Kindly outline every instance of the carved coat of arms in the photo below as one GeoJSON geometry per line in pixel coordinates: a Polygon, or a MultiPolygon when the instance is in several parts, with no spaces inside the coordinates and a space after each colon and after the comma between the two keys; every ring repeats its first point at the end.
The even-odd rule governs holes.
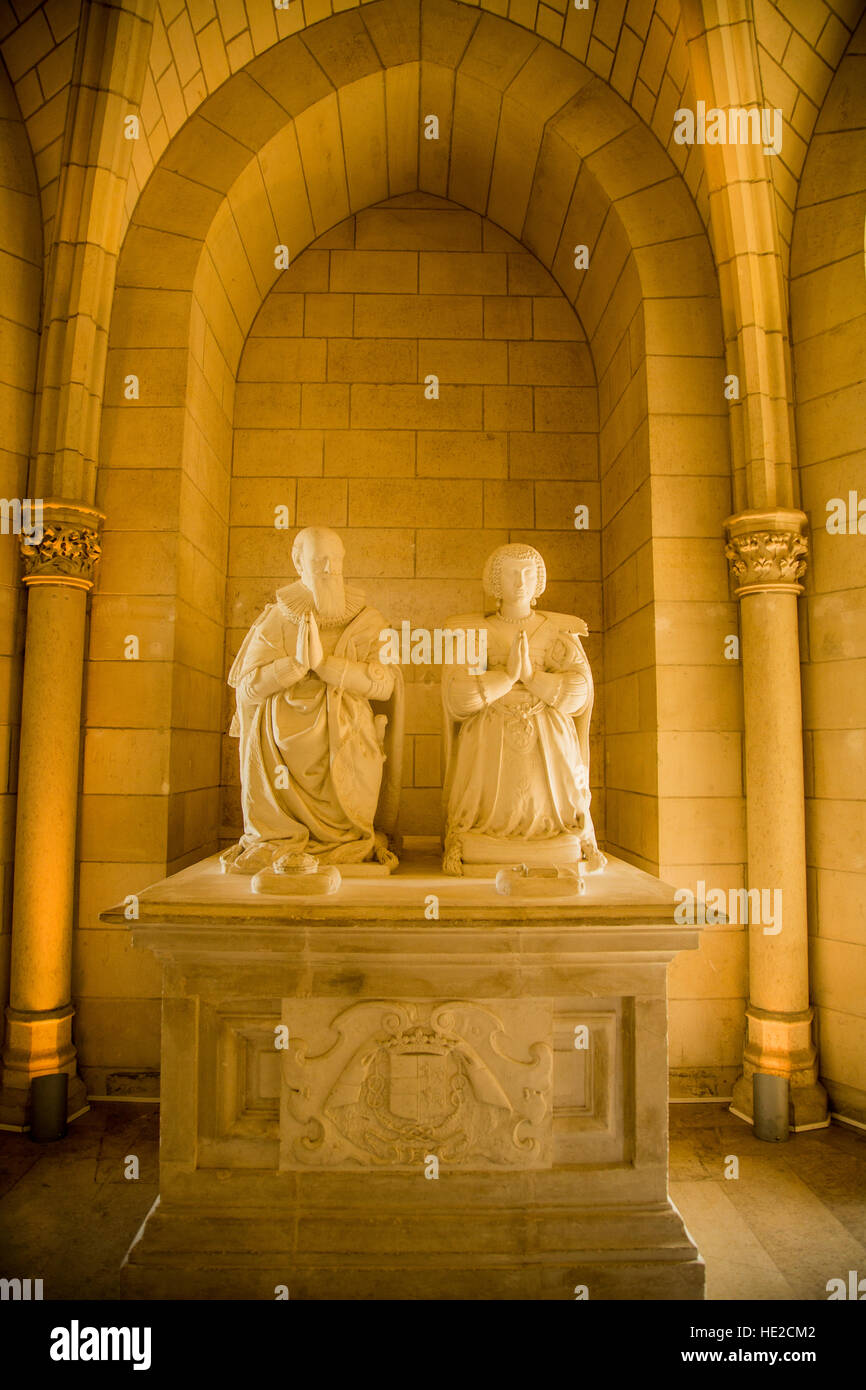
{"type": "Polygon", "coordinates": [[[341,1009],[338,1001],[285,1001],[283,1017],[292,1039],[282,1067],[281,1166],[417,1166],[431,1153],[458,1167],[532,1167],[549,1164],[552,1051],[549,1020],[533,1015],[545,1013],[545,1006],[505,1000],[494,1008],[462,1001],[438,1004],[370,1001],[341,1009]],[[309,1017],[311,1011],[319,1013],[320,1022],[309,1017]]]}

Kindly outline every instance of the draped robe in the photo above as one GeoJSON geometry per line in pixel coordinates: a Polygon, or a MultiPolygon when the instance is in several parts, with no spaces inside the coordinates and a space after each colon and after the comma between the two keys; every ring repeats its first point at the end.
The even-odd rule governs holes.
{"type": "Polygon", "coordinates": [[[488,836],[507,841],[541,841],[564,835],[578,837],[586,850],[598,849],[589,809],[589,728],[593,699],[593,683],[590,669],[580,638],[587,626],[574,616],[538,611],[539,624],[528,638],[533,672],[557,675],[560,680],[545,682],[547,699],[541,699],[520,682],[498,699],[493,694],[496,671],[504,669],[511,644],[520,628],[496,617],[462,616],[449,619],[448,627],[487,629],[488,672],[474,676],[465,665],[445,668],[443,674],[446,774],[444,793],[446,812],[446,862],[457,873],[462,840],[467,834],[488,836]]]}
{"type": "Polygon", "coordinates": [[[313,602],[304,585],[292,584],[281,590],[252,626],[236,658],[228,679],[236,692],[236,713],[231,732],[238,735],[244,820],[243,850],[268,841],[275,854],[290,851],[312,853],[325,863],[358,862],[371,857],[393,827],[400,777],[402,686],[399,669],[380,665],[380,632],[387,626],[380,612],[364,603],[361,593],[346,587],[347,615],[339,626],[319,619],[324,655],[360,665],[344,667],[346,687],[360,682],[371,687],[366,695],[324,680],[295,660],[299,624],[313,602]],[[371,700],[382,701],[389,714],[375,716],[371,700]]]}

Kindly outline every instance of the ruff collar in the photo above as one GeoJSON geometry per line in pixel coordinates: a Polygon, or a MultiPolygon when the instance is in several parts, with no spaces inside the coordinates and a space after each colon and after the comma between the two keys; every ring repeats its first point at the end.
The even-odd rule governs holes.
{"type": "Polygon", "coordinates": [[[276,592],[277,603],[285,615],[298,624],[305,613],[315,612],[318,626],[325,628],[344,626],[358,615],[367,602],[362,591],[350,585],[345,584],[345,608],[340,616],[324,618],[318,614],[312,594],[300,579],[276,592]]]}

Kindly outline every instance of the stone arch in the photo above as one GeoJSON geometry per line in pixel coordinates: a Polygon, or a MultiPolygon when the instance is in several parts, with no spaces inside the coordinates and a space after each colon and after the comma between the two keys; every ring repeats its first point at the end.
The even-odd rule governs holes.
{"type": "Polygon", "coordinates": [[[588,69],[550,45],[533,43],[529,53],[500,46],[497,63],[460,49],[445,63],[404,63],[346,72],[339,89],[323,91],[321,70],[281,64],[279,46],[251,62],[199,107],[169,146],[136,205],[119,261],[107,365],[98,502],[108,515],[104,559],[93,604],[82,837],[84,860],[122,864],[143,883],[200,857],[217,845],[224,672],[222,637],[235,375],[246,335],[276,276],[273,247],[283,243],[294,257],[355,211],[417,189],[459,203],[502,227],[548,270],[583,324],[598,383],[603,576],[608,842],[613,851],[682,882],[710,870],[738,881],[743,860],[737,674],[724,659],[724,635],[736,629],[718,533],[731,504],[718,288],[706,235],[685,183],[658,141],[628,105],[588,69]],[[420,125],[432,92],[447,116],[448,142],[424,141],[420,125]],[[138,739],[153,773],[134,791],[118,764],[138,739]],[[122,660],[125,618],[133,594],[140,614],[140,663],[122,660]],[[133,691],[142,727],[130,735],[124,690],[133,691]],[[124,399],[124,382],[133,372],[142,382],[139,400],[124,399]],[[574,246],[589,245],[589,269],[575,268],[574,246]],[[144,480],[156,457],[162,464],[157,484],[144,480]]]}
{"type": "MultiPolygon", "coordinates": [[[[654,132],[682,172],[706,223],[709,219],[702,150],[673,144],[673,112],[708,94],[696,88],[690,66],[682,0],[659,0],[640,6],[590,1],[580,9],[569,3],[561,14],[549,6],[527,6],[524,0],[506,0],[500,17],[475,5],[436,0],[377,0],[372,4],[343,0],[318,60],[325,70],[338,52],[372,46],[385,62],[438,61],[443,45],[465,48],[471,41],[494,44],[502,33],[518,34],[520,43],[543,40],[584,64],[622,97],[654,132]]],[[[308,48],[317,53],[329,4],[317,7],[309,19],[300,5],[276,10],[270,0],[249,0],[232,9],[231,17],[184,4],[165,24],[159,9],[154,16],[154,35],[142,104],[145,136],[136,149],[135,176],[141,188],[179,126],[241,65],[290,40],[287,57],[308,48]]],[[[786,124],[795,134],[775,193],[780,229],[787,252],[792,218],[791,187],[799,177],[815,116],[862,5],[853,5],[846,13],[830,14],[818,7],[789,16],[772,7],[759,7],[753,18],[759,54],[761,81],[767,103],[782,110],[786,124]]]]}
{"type": "MultiPolygon", "coordinates": [[[[226,670],[254,618],[291,574],[290,544],[295,528],[324,524],[344,535],[349,572],[390,624],[433,630],[450,615],[477,609],[481,571],[491,550],[510,540],[536,545],[549,565],[544,607],[579,614],[591,627],[586,647],[595,670],[602,666],[601,524],[598,467],[597,387],[591,355],[579,319],[533,254],[496,225],[460,204],[426,193],[404,194],[357,212],[321,237],[279,276],[249,331],[237,371],[226,606],[226,670]],[[587,507],[576,529],[575,506],[587,507]]],[[[401,828],[405,837],[437,837],[441,827],[441,695],[438,668],[405,661],[406,713],[401,828]]],[[[236,840],[242,832],[236,741],[224,741],[222,834],[236,840]]],[[[603,740],[593,731],[591,766],[596,830],[603,835],[603,740]]],[[[603,699],[595,706],[601,728],[603,699]]]]}
{"type": "Polygon", "coordinates": [[[686,175],[694,192],[700,184],[700,157],[672,142],[672,117],[690,80],[686,42],[678,0],[665,0],[623,13],[624,5],[567,5],[562,15],[548,7],[529,7],[521,0],[506,0],[500,16],[473,4],[442,0],[379,0],[369,5],[350,0],[329,16],[328,2],[308,14],[298,5],[276,10],[269,0],[247,0],[227,15],[216,17],[182,4],[166,25],[159,10],[154,14],[154,35],[142,103],[144,135],[135,152],[134,170],[138,187],[143,187],[168,144],[191,114],[239,68],[278,47],[285,66],[309,66],[311,53],[316,67],[338,87],[345,83],[347,63],[358,76],[366,57],[390,67],[420,61],[450,67],[469,46],[488,54],[507,47],[524,54],[541,41],[580,61],[618,93],[653,130],[686,175]]]}
{"type": "MultiPolygon", "coordinates": [[[[638,591],[638,551],[651,535],[649,479],[657,459],[655,540],[658,552],[717,551],[714,577],[703,584],[720,603],[727,597],[720,547],[709,541],[727,504],[725,429],[713,269],[702,228],[681,178],[655,140],[624,102],[576,62],[543,43],[528,56],[501,51],[499,69],[479,72],[464,58],[454,70],[411,64],[364,74],[336,93],[318,97],[308,71],[292,71],[293,91],[273,95],[274,53],[257,60],[205,103],[173,142],[141,198],[120,259],[108,362],[102,460],[114,465],[122,455],[127,467],[155,446],[178,470],[178,517],[207,476],[211,522],[205,562],[199,564],[199,599],[213,612],[205,573],[219,569],[227,494],[232,384],[241,346],[274,271],[273,247],[284,243],[293,256],[355,209],[416,186],[484,213],[518,238],[547,266],[583,322],[592,348],[602,404],[601,439],[606,541],[614,570],[629,565],[628,589],[638,591]],[[449,150],[420,136],[418,96],[447,78],[453,89],[449,150]],[[131,409],[117,397],[132,352],[144,372],[162,362],[157,395],[131,409]],[[664,400],[665,357],[696,353],[673,367],[690,380],[664,400]],[[687,514],[693,469],[706,469],[697,510],[687,514]],[[575,270],[573,248],[581,243],[592,247],[589,271],[575,270]],[[648,420],[648,391],[655,395],[655,420],[648,420]]],[[[617,672],[617,650],[654,649],[654,614],[646,590],[610,633],[609,656],[617,672]]],[[[640,847],[628,828],[614,842],[651,865],[662,859],[653,829],[640,847]]],[[[657,758],[647,749],[647,790],[626,795],[654,797],[657,758]]],[[[109,510],[119,479],[108,471],[99,498],[109,510]]],[[[112,544],[109,531],[101,594],[110,592],[112,544]]],[[[640,802],[631,802],[624,822],[642,822],[640,802]]],[[[679,577],[668,592],[674,601],[683,593],[679,577]]]]}
{"type": "MultiPolygon", "coordinates": [[[[328,0],[306,8],[295,0],[284,9],[276,9],[271,0],[241,0],[215,13],[213,6],[175,0],[170,4],[140,6],[138,16],[153,31],[143,90],[135,95],[144,128],[135,148],[132,174],[116,227],[122,233],[139,194],[171,139],[197,107],[243,66],[281,43],[287,58],[310,45],[315,49],[323,23],[338,23],[344,47],[355,48],[365,32],[385,63],[437,59],[439,44],[487,40],[504,22],[536,41],[544,40],[582,62],[614,89],[652,129],[683,173],[704,221],[710,225],[703,150],[673,144],[674,110],[710,96],[694,73],[683,16],[692,0],[662,0],[626,5],[624,0],[588,1],[585,8],[528,5],[525,0],[505,0],[501,18],[475,3],[456,4],[448,0],[386,0],[340,0],[338,14],[328,0]]],[[[776,212],[787,256],[796,187],[808,142],[829,82],[863,7],[857,2],[829,12],[822,6],[801,6],[795,14],[783,14],[774,6],[761,6],[751,18],[757,40],[761,82],[768,105],[780,108],[795,138],[787,145],[776,190],[776,212]]],[[[38,173],[48,229],[56,201],[61,156],[56,107],[71,79],[79,16],[76,8],[49,8],[35,19],[30,13],[2,39],[2,51],[25,115],[32,146],[39,152],[38,173]],[[45,91],[35,71],[50,65],[51,77],[45,91]]],[[[708,23],[719,19],[708,7],[708,23]]]]}
{"type": "Polygon", "coordinates": [[[823,104],[805,164],[794,225],[790,295],[801,506],[811,519],[811,553],[805,601],[803,682],[805,738],[808,750],[806,791],[810,929],[822,1075],[834,1109],[866,1119],[866,1107],[856,1063],[866,1045],[866,1019],[861,1001],[840,982],[856,980],[862,972],[866,945],[855,905],[863,903],[866,884],[866,803],[863,791],[866,737],[862,730],[866,664],[866,565],[862,535],[828,531],[828,503],[839,498],[848,509],[849,492],[866,501],[866,457],[861,436],[866,400],[863,346],[866,329],[866,260],[863,255],[866,213],[866,24],[864,20],[852,39],[823,104]]]}

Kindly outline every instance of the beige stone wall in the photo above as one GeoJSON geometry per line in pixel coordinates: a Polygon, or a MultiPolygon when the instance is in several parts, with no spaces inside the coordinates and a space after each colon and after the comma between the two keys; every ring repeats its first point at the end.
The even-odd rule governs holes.
{"type": "MultiPolygon", "coordinates": [[[[0,496],[7,500],[26,498],[37,363],[42,263],[40,210],[34,168],[27,137],[11,83],[0,66],[0,281],[4,288],[0,303],[0,496]]],[[[18,732],[20,722],[21,654],[24,597],[19,582],[21,564],[17,538],[8,533],[0,536],[0,772],[0,1008],[7,1003],[18,732]]]]}
{"type": "MultiPolygon", "coordinates": [[[[519,243],[477,214],[418,193],[357,214],[312,244],[278,279],[255,320],[241,357],[236,394],[228,576],[226,672],[249,624],[280,585],[294,579],[290,544],[298,527],[317,524],[335,527],[347,545],[346,570],[393,626],[442,627],[448,615],[481,609],[483,561],[498,544],[521,540],[537,546],[548,564],[548,587],[540,605],[582,616],[592,630],[586,648],[600,683],[602,611],[596,391],[592,361],[579,320],[548,272],[519,243]],[[439,399],[425,399],[425,379],[432,374],[439,379],[439,399]],[[575,506],[588,506],[589,529],[575,529],[575,506]],[[275,529],[276,508],[287,507],[292,529],[275,529]]],[[[401,829],[405,835],[439,836],[441,827],[440,692],[438,668],[409,665],[401,829]]],[[[224,751],[225,803],[222,834],[229,840],[241,833],[236,740],[226,737],[224,751]]],[[[599,699],[594,716],[592,768],[596,825],[603,836],[601,733],[604,707],[599,699]]]]}
{"type": "Polygon", "coordinates": [[[224,601],[233,385],[196,297],[167,290],[161,306],[165,314],[141,315],[135,258],[131,258],[116,292],[108,358],[102,448],[112,467],[100,469],[97,500],[107,516],[99,581],[93,597],[85,702],[84,770],[81,809],[79,918],[74,950],[77,1044],[89,1089],[153,1093],[159,1065],[160,967],[154,959],[131,950],[127,931],[98,921],[101,910],[217,849],[220,799],[220,734],[223,709],[224,601]],[[184,300],[190,351],[164,347],[167,325],[176,323],[176,299],[184,300]],[[130,372],[139,376],[142,396],[134,403],[124,400],[124,383],[130,372]],[[129,659],[130,639],[137,641],[137,659],[129,659]]]}
{"type": "MultiPolygon", "coordinates": [[[[601,497],[605,638],[605,791],[607,848],[683,889],[742,887],[745,861],[741,688],[738,661],[726,659],[726,637],[739,631],[720,540],[721,520],[731,509],[730,460],[718,283],[707,240],[696,224],[694,209],[660,164],[654,185],[644,164],[647,190],[634,196],[623,226],[606,221],[596,249],[605,269],[581,290],[576,302],[590,341],[599,380],[601,497]]],[[[747,944],[742,925],[704,932],[699,950],[676,959],[670,977],[672,1094],[727,1094],[740,1068],[747,983],[747,944]]]]}
{"type": "MultiPolygon", "coordinates": [[[[510,4],[511,26],[475,7],[430,0],[420,25],[412,3],[375,3],[316,26],[328,7],[280,12],[252,2],[227,13],[159,5],[126,209],[131,220],[119,266],[109,349],[97,500],[108,513],[105,558],[93,603],[81,833],[81,916],[76,948],[77,1029],[86,1071],[155,1067],[158,980],[149,958],[130,956],[123,933],[97,922],[98,909],[210,850],[238,830],[234,743],[227,741],[226,665],[245,626],[290,572],[289,546],[296,527],[322,520],[346,532],[350,568],[389,614],[427,623],[480,599],[479,571],[490,541],[533,533],[574,608],[605,636],[591,653],[601,680],[592,773],[608,847],[681,886],[740,887],[744,869],[740,673],[724,646],[738,628],[722,556],[721,521],[732,508],[718,279],[706,233],[709,200],[701,150],[671,144],[673,110],[693,98],[679,5],[593,7],[590,15],[510,4]],[[450,352],[439,403],[423,401],[424,352],[450,352]],[[555,402],[591,389],[597,417],[556,417],[555,402]],[[582,449],[597,430],[598,460],[586,474],[570,471],[582,449]],[[274,243],[289,245],[294,266],[274,285],[274,243]],[[415,137],[427,109],[440,114],[440,142],[415,137]],[[461,500],[454,541],[444,470],[458,467],[450,492],[461,500]],[[404,200],[398,236],[393,212],[370,206],[396,194],[404,200]],[[590,534],[573,530],[573,507],[590,504],[590,534]],[[132,371],[142,379],[141,399],[128,403],[122,385],[132,371]],[[273,528],[273,506],[290,505],[291,530],[273,528]],[[575,243],[592,246],[589,270],[574,267],[575,243]],[[422,320],[405,335],[403,315],[410,298],[422,320]],[[271,54],[287,23],[304,29],[271,54]],[[138,662],[125,660],[130,635],[141,639],[138,662]],[[535,283],[512,279],[518,266],[534,266],[535,283]],[[453,199],[458,210],[430,205],[430,194],[453,199]],[[440,429],[418,412],[439,409],[440,429]],[[473,301],[448,319],[450,301],[473,301]],[[407,226],[429,227],[414,243],[407,226]]],[[[700,952],[676,962],[671,983],[673,1089],[723,1091],[739,1068],[746,983],[744,932],[738,927],[705,932],[700,952]]],[[[761,68],[795,132],[777,170],[777,203],[788,208],[807,137],[852,13],[821,3],[819,34],[800,7],[779,25],[775,6],[756,7],[761,68]]],[[[412,678],[404,830],[432,834],[438,828],[436,683],[412,678]]],[[[12,34],[17,83],[34,104],[63,66],[28,69],[12,34]]],[[[38,164],[47,189],[55,166],[49,149],[38,164]]]]}
{"type": "Polygon", "coordinates": [[[866,1053],[866,728],[866,534],[829,534],[827,502],[853,492],[866,504],[866,455],[863,424],[866,417],[866,284],[863,237],[866,200],[866,22],[851,43],[822,108],[801,184],[792,250],[791,307],[802,507],[810,515],[812,550],[801,624],[807,791],[807,850],[812,997],[816,1006],[821,1078],[828,1090],[832,1108],[866,1122],[863,1062],[866,1053]]]}
{"type": "Polygon", "coordinates": [[[209,252],[192,275],[190,259],[152,243],[152,233],[141,229],[126,241],[113,302],[101,437],[97,503],[106,513],[103,556],[92,606],[86,682],[83,793],[81,803],[79,912],[74,951],[77,1044],[90,1091],[154,1092],[159,1064],[160,969],[156,960],[131,951],[127,932],[98,921],[101,910],[217,849],[219,828],[225,588],[234,378],[226,363],[226,338],[234,331],[237,357],[242,340],[209,252]],[[138,377],[139,397],[126,398],[128,376],[138,377]]]}
{"type": "MultiPolygon", "coordinates": [[[[123,967],[124,940],[96,922],[97,905],[134,891],[160,859],[169,870],[204,854],[216,843],[220,742],[226,786],[236,775],[223,676],[242,629],[289,571],[289,534],[273,529],[273,508],[288,483],[293,527],[321,518],[360,535],[380,523],[397,538],[393,571],[358,577],[378,583],[386,610],[413,585],[418,623],[478,602],[485,537],[539,531],[555,577],[593,628],[606,621],[605,651],[590,649],[601,680],[596,734],[612,705],[604,676],[615,682],[606,776],[597,738],[592,780],[609,788],[603,825],[612,851],[681,882],[743,872],[735,846],[739,751],[729,706],[737,675],[723,664],[723,640],[700,641],[704,623],[729,630],[731,616],[721,546],[727,440],[717,285],[702,221],[674,164],[626,104],[575,62],[484,22],[464,51],[442,37],[438,62],[387,72],[384,95],[377,72],[344,71],[344,49],[318,50],[332,81],[352,78],[338,100],[324,96],[307,57],[286,74],[264,54],[252,66],[268,96],[240,76],[185,127],[137,204],[118,269],[103,415],[100,500],[109,513],[105,563],[95,598],[82,833],[81,974],[87,952],[95,962],[78,1021],[93,1063],[115,1051],[108,1028],[113,972],[123,967]],[[408,295],[475,300],[475,316],[412,329],[427,344],[448,343],[456,354],[439,403],[424,402],[419,357],[410,367],[404,338],[382,348],[398,378],[370,382],[342,304],[373,306],[408,295]],[[430,574],[432,519],[422,513],[445,437],[494,435],[473,461],[475,476],[454,479],[470,502],[439,581],[430,574]],[[452,250],[387,238],[345,244],[346,217],[369,238],[382,237],[383,214],[367,207],[390,193],[412,204],[415,186],[456,202],[452,250]],[[138,782],[122,788],[109,766],[123,744],[124,696],[144,683],[150,700],[137,737],[156,759],[140,759],[138,782]],[[574,474],[554,444],[599,432],[601,484],[574,474]],[[390,455],[377,454],[377,508],[348,436],[378,430],[392,434],[390,455]],[[583,561],[568,580],[558,558],[597,546],[595,612],[582,601],[583,561]],[[236,428],[227,650],[220,649],[233,422],[236,428]],[[121,618],[132,609],[148,635],[136,670],[123,660],[121,618]],[[417,80],[423,101],[441,113],[441,142],[405,139],[418,123],[417,80]],[[494,301],[532,299],[532,339],[524,316],[494,329],[494,301]],[[279,399],[270,380],[277,304],[286,310],[279,399]],[[274,292],[274,245],[288,244],[295,264],[274,292]],[[365,256],[361,291],[338,279],[348,255],[365,256]],[[406,404],[457,411],[438,432],[406,404]],[[140,368],[148,388],[134,404],[122,398],[125,376],[140,368]],[[279,450],[297,441],[276,502],[273,494],[279,450]],[[598,377],[597,416],[584,416],[592,361],[598,377]],[[327,296],[334,323],[311,331],[320,297],[327,296]],[[574,506],[589,505],[590,533],[574,530],[574,506]],[[556,337],[565,321],[582,325],[586,342],[556,337]],[[588,270],[574,265],[574,246],[592,246],[588,270]],[[301,114],[290,123],[274,109],[271,94],[301,114]],[[507,472],[497,460],[495,436],[508,436],[507,472]],[[401,273],[414,267],[415,289],[397,289],[401,273]],[[264,556],[274,572],[256,579],[251,570],[264,556]],[[289,285],[306,265],[315,286],[289,285]],[[238,144],[242,130],[259,149],[257,158],[238,144]],[[471,361],[459,339],[484,345],[471,361]],[[532,264],[534,284],[511,274],[532,264]],[[657,670],[657,646],[670,670],[657,670]]],[[[723,1024],[721,1044],[689,1023],[681,1065],[712,1070],[736,1065],[733,1019],[743,1008],[742,932],[731,952],[707,941],[698,967],[676,984],[689,1019],[698,1019],[708,993],[723,1024]]],[[[438,827],[436,691],[415,680],[404,829],[434,834],[438,827]]],[[[236,789],[226,794],[223,839],[239,828],[236,789]]],[[[395,328],[367,317],[364,352],[395,328]]],[[[154,1005],[126,997],[150,1029],[154,1005]]]]}
{"type": "MultiPolygon", "coordinates": [[[[351,568],[388,611],[426,622],[479,599],[479,565],[490,542],[530,536],[551,560],[551,597],[588,618],[599,692],[593,760],[597,818],[610,849],[682,886],[739,887],[744,876],[740,671],[724,650],[738,625],[725,574],[719,523],[733,507],[718,291],[721,278],[728,345],[744,330],[746,389],[786,395],[765,346],[751,344],[746,250],[771,246],[787,269],[789,244],[800,500],[812,519],[812,557],[802,611],[812,977],[824,1078],[837,1108],[866,1120],[864,1003],[864,592],[863,538],[826,533],[826,501],[866,490],[862,455],[864,288],[864,42],[861,0],[759,0],[718,31],[708,8],[675,0],[529,3],[525,0],[291,0],[155,0],[140,107],[141,131],[114,218],[100,173],[92,206],[71,177],[63,236],[87,235],[109,265],[129,223],[114,294],[87,290],[112,306],[96,501],[108,514],[104,557],[93,602],[86,683],[79,914],[75,939],[76,1035],[90,1089],[151,1083],[158,1062],[159,970],[151,957],[131,953],[124,931],[98,922],[99,909],[211,851],[238,826],[233,744],[227,741],[226,663],[245,624],[283,578],[294,528],[321,519],[346,531],[351,568]],[[673,111],[728,89],[782,109],[785,135],[764,220],[733,190],[729,222],[704,149],[673,142],[673,111]],[[450,353],[440,403],[423,402],[424,353],[450,353]],[[413,299],[419,321],[412,335],[395,334],[384,303],[413,299]],[[700,14],[725,41],[709,71],[701,71],[700,14]],[[267,513],[288,487],[292,530],[275,532],[267,513]],[[273,246],[289,244],[295,266],[274,287],[273,246]],[[371,204],[403,194],[399,231],[371,204]],[[590,505],[590,532],[572,529],[573,505],[590,505]],[[419,135],[426,111],[439,114],[440,140],[419,135]],[[592,247],[588,271],[573,266],[576,242],[592,247]],[[123,393],[130,372],[141,384],[134,402],[123,393]],[[440,429],[414,411],[439,409],[440,429]]],[[[67,144],[80,0],[0,4],[0,330],[1,493],[26,492],[43,264],[54,230],[65,150],[76,169],[87,143],[67,144]]],[[[739,1069],[746,973],[742,929],[705,931],[700,951],[676,962],[670,979],[673,1092],[720,1091],[739,1069]]],[[[23,599],[14,539],[0,535],[0,996],[5,1000],[23,599]]],[[[404,828],[436,831],[438,694],[412,669],[404,828]]],[[[736,506],[745,505],[746,474],[738,468],[736,506]]],[[[57,462],[49,436],[40,477],[57,462]]]]}
{"type": "Polygon", "coordinates": [[[786,263],[790,254],[791,236],[798,184],[819,111],[836,67],[863,6],[859,0],[809,0],[805,3],[773,3],[769,0],[758,0],[753,8],[761,79],[766,104],[783,112],[785,133],[781,152],[771,163],[776,199],[776,217],[786,263]]]}
{"type": "Polygon", "coordinates": [[[0,49],[6,73],[13,84],[21,115],[26,123],[29,142],[35,161],[43,224],[37,231],[37,241],[49,245],[58,196],[64,128],[82,0],[42,0],[41,4],[24,6],[16,13],[11,6],[4,7],[0,21],[0,49]]]}

